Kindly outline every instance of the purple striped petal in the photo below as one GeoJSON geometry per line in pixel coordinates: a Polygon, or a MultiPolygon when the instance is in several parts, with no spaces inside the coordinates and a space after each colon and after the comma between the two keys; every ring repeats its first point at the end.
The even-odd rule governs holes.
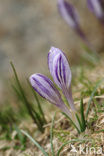
{"type": "Polygon", "coordinates": [[[54,104],[61,109],[61,111],[65,113],[70,117],[72,118],[72,116],[69,110],[62,100],[61,96],[59,92],[55,87],[50,79],[49,79],[45,76],[41,74],[37,74],[39,73],[31,75],[29,79],[32,86],[37,93],[41,96],[49,101],[54,104]]]}
{"type": "Polygon", "coordinates": [[[56,55],[60,54],[63,55],[64,58],[64,56],[63,52],[59,49],[54,47],[51,47],[51,48],[48,54],[48,65],[51,75],[53,75],[53,61],[56,55]]]}
{"type": "Polygon", "coordinates": [[[64,54],[60,49],[53,47],[50,49],[50,51],[48,55],[48,63],[50,72],[55,82],[58,86],[60,88],[62,88],[63,83],[66,87],[67,85],[67,88],[70,88],[71,78],[71,71],[67,60],[64,54]]]}
{"type": "Polygon", "coordinates": [[[102,5],[102,1],[104,4],[103,0],[87,0],[88,8],[99,18],[104,20],[104,13],[102,5]]]}
{"type": "Polygon", "coordinates": [[[61,88],[63,93],[67,99],[68,102],[71,108],[71,109],[75,111],[75,108],[72,96],[71,85],[71,71],[67,60],[65,56],[64,57],[60,54],[59,54],[56,56],[55,57],[53,61],[53,78],[56,84],[61,88]]]}
{"type": "Polygon", "coordinates": [[[50,51],[48,55],[48,63],[50,71],[51,74],[53,78],[55,83],[57,84],[59,88],[61,88],[63,93],[67,99],[68,102],[71,108],[71,109],[75,111],[75,108],[72,96],[71,87],[71,76],[72,78],[70,67],[68,63],[67,59],[63,52],[60,49],[53,47],[50,50],[50,51]]]}
{"type": "Polygon", "coordinates": [[[68,2],[64,0],[58,0],[58,8],[60,13],[63,18],[72,29],[74,29],[74,30],[81,39],[82,37],[82,40],[86,43],[89,48],[90,46],[88,45],[90,45],[88,40],[87,40],[86,36],[81,28],[79,23],[79,19],[78,14],[76,10],[73,6],[73,5],[68,2]]]}
{"type": "Polygon", "coordinates": [[[54,86],[51,80],[49,79],[45,76],[41,74],[33,74],[30,78],[30,82],[32,86],[36,91],[37,92],[43,97],[50,101],[50,102],[55,104],[60,102],[60,98],[61,98],[60,94],[56,88],[54,86]]]}
{"type": "Polygon", "coordinates": [[[64,85],[68,87],[66,88],[70,88],[71,78],[71,72],[68,62],[64,56],[63,58],[61,54],[59,54],[54,58],[53,65],[53,77],[56,84],[57,84],[61,89],[63,84],[64,85]]]}
{"type": "Polygon", "coordinates": [[[72,4],[71,4],[64,0],[58,0],[58,8],[61,15],[68,24],[73,28],[77,27],[79,24],[79,20],[78,15],[75,9],[72,4]]]}

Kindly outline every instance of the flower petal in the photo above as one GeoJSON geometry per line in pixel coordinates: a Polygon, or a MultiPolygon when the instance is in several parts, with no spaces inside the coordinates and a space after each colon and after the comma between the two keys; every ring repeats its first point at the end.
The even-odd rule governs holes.
{"type": "Polygon", "coordinates": [[[88,6],[88,7],[98,18],[102,19],[103,18],[104,20],[104,12],[102,8],[102,3],[101,5],[102,0],[87,0],[88,6]]]}
{"type": "Polygon", "coordinates": [[[79,23],[79,19],[78,14],[76,10],[73,5],[68,2],[64,0],[58,0],[58,8],[60,13],[63,18],[67,23],[70,27],[71,25],[71,28],[75,29],[74,30],[81,39],[82,37],[82,39],[88,46],[89,48],[90,46],[90,44],[85,34],[81,28],[79,23]]]}
{"type": "Polygon", "coordinates": [[[62,86],[64,83],[67,87],[68,88],[70,87],[71,79],[71,71],[67,60],[64,54],[60,49],[52,47],[50,50],[49,54],[48,55],[48,62],[50,71],[53,78],[55,82],[58,86],[60,88],[62,88],[62,86]]]}
{"type": "Polygon", "coordinates": [[[64,55],[60,49],[53,47],[52,46],[48,54],[48,65],[51,75],[53,75],[53,61],[55,57],[57,54],[61,54],[64,55]]]}
{"type": "Polygon", "coordinates": [[[58,91],[53,84],[52,81],[45,76],[41,74],[37,74],[39,73],[35,74],[34,73],[31,77],[30,75],[30,79],[29,79],[32,86],[37,93],[41,96],[49,101],[54,104],[62,110],[60,111],[62,111],[68,115],[70,117],[72,117],[70,112],[69,110],[62,100],[60,93],[58,91]]]}
{"type": "Polygon", "coordinates": [[[67,60],[65,56],[64,57],[60,54],[59,54],[56,56],[55,57],[53,61],[53,78],[55,82],[62,90],[62,91],[66,98],[71,108],[71,109],[75,111],[75,108],[72,96],[71,85],[71,71],[67,60]]]}
{"type": "Polygon", "coordinates": [[[50,102],[55,104],[60,102],[61,95],[60,94],[56,88],[54,86],[51,80],[49,79],[45,76],[41,74],[36,73],[38,74],[33,74],[30,78],[30,82],[32,86],[36,91],[37,92],[43,97],[50,101],[50,102]]]}
{"type": "Polygon", "coordinates": [[[75,9],[72,4],[71,4],[64,0],[58,0],[58,8],[61,15],[68,24],[73,28],[78,26],[79,24],[78,14],[77,13],[75,9]]]}

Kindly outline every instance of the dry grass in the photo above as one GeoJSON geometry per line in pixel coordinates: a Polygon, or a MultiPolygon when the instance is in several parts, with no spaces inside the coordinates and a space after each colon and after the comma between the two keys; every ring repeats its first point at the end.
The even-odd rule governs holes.
{"type": "MultiPolygon", "coordinates": [[[[88,124],[87,128],[85,132],[79,135],[73,127],[69,122],[61,113],[57,112],[56,118],[55,120],[53,132],[54,136],[53,143],[55,152],[57,153],[57,151],[62,144],[67,141],[75,139],[81,140],[76,142],[70,143],[65,146],[61,152],[60,156],[74,156],[74,154],[70,152],[71,148],[71,144],[75,146],[77,150],[79,145],[86,148],[87,147],[102,147],[102,148],[104,152],[104,105],[101,108],[103,111],[96,112],[96,103],[100,105],[104,104],[104,99],[104,95],[99,95],[94,97],[93,101],[91,104],[91,109],[88,118],[88,124]],[[84,138],[85,141],[81,142],[84,138]],[[97,115],[97,120],[96,118],[97,115]]],[[[29,140],[27,140],[26,145],[26,149],[23,151],[14,149],[14,146],[19,146],[20,144],[19,140],[16,140],[15,137],[17,132],[15,131],[13,132],[12,133],[12,140],[10,141],[4,140],[0,140],[0,156],[42,156],[41,150],[40,152],[37,147],[32,144],[29,140]]],[[[51,121],[51,119],[50,121],[51,115],[47,113],[46,116],[48,123],[44,126],[45,130],[43,134],[40,133],[37,129],[36,125],[31,122],[33,121],[25,121],[20,124],[19,127],[21,129],[27,130],[29,134],[35,138],[38,142],[49,154],[51,156],[50,132],[51,121]]],[[[94,83],[99,79],[103,78],[104,76],[104,64],[103,60],[102,60],[97,67],[92,70],[88,70],[87,69],[86,74],[89,80],[93,83],[94,83]]],[[[81,84],[76,85],[73,90],[74,91],[74,95],[75,99],[76,97],[80,99],[80,95],[79,91],[77,93],[76,90],[78,90],[84,89],[84,86],[81,84]]],[[[90,97],[88,96],[83,99],[84,105],[85,111],[90,97]]],[[[74,102],[78,108],[79,107],[80,101],[78,100],[74,102]]],[[[104,88],[102,84],[98,90],[99,93],[99,90],[104,88]]],[[[81,155],[79,156],[84,155],[79,153],[75,154],[76,156],[81,155]]],[[[93,156],[93,153],[89,155],[93,156]]],[[[54,111],[53,109],[52,112],[54,111]]]]}

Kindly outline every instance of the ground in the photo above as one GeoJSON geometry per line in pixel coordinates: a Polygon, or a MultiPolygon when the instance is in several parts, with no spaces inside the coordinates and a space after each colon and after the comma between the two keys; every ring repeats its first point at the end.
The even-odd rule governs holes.
{"type": "Polygon", "coordinates": [[[43,109],[44,109],[45,115],[47,122],[43,127],[44,127],[44,132],[42,133],[38,130],[36,125],[31,118],[27,117],[20,120],[17,124],[18,125],[16,128],[9,130],[9,132],[5,130],[1,130],[0,143],[0,156],[41,156],[43,155],[41,151],[34,145],[32,141],[27,138],[22,134],[20,130],[23,130],[28,132],[45,150],[49,155],[50,156],[52,156],[51,150],[50,135],[50,131],[52,124],[52,120],[55,110],[56,112],[52,133],[53,137],[53,146],[55,153],[58,156],[58,150],[61,146],[61,145],[65,143],[67,144],[63,147],[60,152],[60,156],[71,156],[77,155],[75,156],[82,155],[102,155],[104,154],[99,154],[101,149],[104,153],[104,84],[103,80],[104,76],[104,63],[103,59],[104,57],[102,54],[102,59],[98,62],[93,67],[89,67],[89,65],[83,67],[74,67],[74,69],[72,69],[73,73],[73,80],[72,84],[73,94],[74,100],[77,108],[79,111],[80,99],[83,98],[83,101],[85,114],[89,104],[90,102],[90,109],[87,120],[87,127],[84,133],[78,134],[77,132],[68,119],[55,107],[45,101],[41,101],[45,105],[43,109]],[[71,152],[72,148],[73,145],[77,151],[77,153],[75,152],[76,153],[71,152]],[[84,148],[84,149],[81,153],[80,148],[84,148]],[[92,151],[90,151],[90,147],[94,148],[94,150],[92,148],[92,151]],[[46,111],[45,107],[48,106],[46,111]],[[94,151],[95,149],[95,152],[99,152],[98,153],[94,153],[94,151]]]}

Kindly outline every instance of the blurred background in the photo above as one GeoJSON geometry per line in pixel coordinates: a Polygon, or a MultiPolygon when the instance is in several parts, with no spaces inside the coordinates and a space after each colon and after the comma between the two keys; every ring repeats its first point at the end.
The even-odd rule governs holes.
{"type": "MultiPolygon", "coordinates": [[[[5,94],[6,97],[6,90],[8,90],[7,81],[9,81],[9,77],[11,77],[12,73],[10,65],[10,61],[12,60],[19,74],[23,76],[29,77],[33,73],[40,72],[45,74],[49,74],[47,63],[47,55],[49,50],[51,46],[57,47],[63,50],[69,58],[69,60],[72,67],[75,64],[80,64],[80,57],[83,52],[83,48],[81,47],[82,41],[65,22],[60,15],[57,9],[57,1],[55,0],[0,0],[0,101],[5,94]]],[[[104,28],[99,22],[96,18],[88,9],[86,4],[86,0],[70,0],[78,10],[80,18],[80,23],[88,38],[98,53],[104,52],[104,28]]]]}

